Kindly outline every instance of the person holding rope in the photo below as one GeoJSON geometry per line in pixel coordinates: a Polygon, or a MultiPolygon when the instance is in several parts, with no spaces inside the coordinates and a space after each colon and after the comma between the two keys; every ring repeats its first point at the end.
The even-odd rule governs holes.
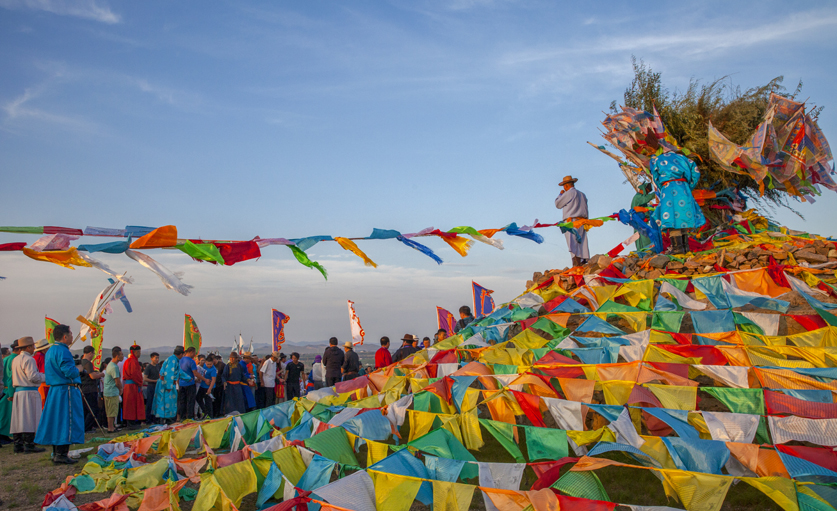
{"type": "MultiPolygon", "coordinates": [[[[559,184],[563,189],[555,200],[555,207],[562,210],[563,220],[565,222],[588,218],[588,208],[586,195],[575,188],[575,183],[579,180],[570,176],[566,176],[559,184]]],[[[589,258],[589,252],[586,231],[583,227],[576,229],[571,228],[567,229],[562,227],[572,258],[573,268],[585,264],[589,258]]]]}
{"type": "Polygon", "coordinates": [[[78,461],[68,457],[70,444],[84,444],[84,422],[82,396],[80,389],[80,375],[69,349],[74,340],[69,326],[61,324],[55,327],[53,331],[54,343],[47,352],[45,362],[45,380],[50,389],[34,441],[36,444],[53,446],[53,464],[74,464],[78,461]]]}

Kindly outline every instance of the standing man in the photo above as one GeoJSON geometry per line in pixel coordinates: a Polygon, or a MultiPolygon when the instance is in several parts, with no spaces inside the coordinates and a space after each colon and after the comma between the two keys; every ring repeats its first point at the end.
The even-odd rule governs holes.
{"type": "Polygon", "coordinates": [[[388,366],[393,363],[392,357],[389,351],[390,340],[386,335],[380,339],[381,348],[376,351],[375,358],[375,369],[380,369],[388,366]]]}
{"type": "Polygon", "coordinates": [[[143,382],[145,386],[144,390],[146,422],[151,423],[155,422],[155,418],[153,412],[153,405],[156,388],[156,384],[159,379],[160,374],[159,357],[159,353],[152,352],[150,356],[150,363],[143,369],[143,382]]]}
{"type": "Polygon", "coordinates": [[[329,340],[329,345],[324,352],[322,362],[326,371],[326,386],[330,387],[337,383],[341,378],[341,371],[344,361],[344,354],[337,346],[339,340],[335,337],[331,337],[329,340]]]}
{"type": "Polygon", "coordinates": [[[74,340],[69,326],[61,324],[53,329],[54,343],[47,352],[45,360],[45,380],[50,389],[34,441],[39,445],[53,445],[53,464],[74,464],[78,461],[68,457],[70,444],[83,444],[85,440],[82,397],[79,387],[80,383],[79,373],[69,349],[74,340]]]}
{"type": "Polygon", "coordinates": [[[223,413],[224,385],[222,384],[222,378],[226,365],[220,355],[215,355],[214,366],[216,373],[216,383],[211,393],[214,396],[212,416],[215,417],[220,417],[223,413]]]}
{"type": "Polygon", "coordinates": [[[41,397],[37,387],[44,382],[44,374],[39,372],[35,361],[32,355],[35,349],[35,343],[33,337],[24,337],[18,340],[19,354],[14,360],[12,366],[12,378],[15,389],[10,430],[14,439],[14,453],[32,453],[45,452],[43,448],[36,447],[34,443],[35,432],[37,431],[42,412],[41,407],[41,397]]]}
{"type": "Polygon", "coordinates": [[[360,361],[357,353],[353,351],[353,345],[351,341],[347,341],[344,345],[345,352],[346,352],[344,361],[342,365],[343,380],[348,381],[357,377],[360,370],[360,361]]]}
{"type": "Polygon", "coordinates": [[[393,362],[399,362],[405,359],[411,355],[414,351],[412,345],[414,339],[412,334],[405,334],[402,340],[402,345],[395,353],[393,357],[393,362]]]}
{"type": "Polygon", "coordinates": [[[260,370],[260,377],[262,382],[263,406],[266,408],[275,405],[275,396],[276,376],[277,364],[280,353],[276,351],[267,356],[260,370]]]}
{"type": "Polygon", "coordinates": [[[199,388],[197,393],[196,400],[201,410],[204,419],[208,418],[213,416],[212,400],[213,402],[212,394],[216,381],[217,372],[214,365],[214,356],[211,354],[204,358],[202,366],[203,371],[202,374],[205,380],[199,384],[199,388]]]}
{"type": "Polygon", "coordinates": [[[129,357],[123,363],[122,373],[124,389],[123,394],[123,418],[129,426],[134,426],[146,419],[144,399],[142,393],[143,376],[142,369],[139,359],[141,355],[141,347],[135,344],[130,347],[129,357]]]}
{"type": "Polygon", "coordinates": [[[461,330],[468,326],[475,319],[473,315],[469,306],[464,305],[459,308],[460,320],[458,320],[454,326],[454,332],[457,333],[461,330]]]}
{"type": "Polygon", "coordinates": [[[118,417],[120,400],[120,396],[123,392],[123,384],[118,363],[123,360],[123,353],[120,347],[116,346],[112,348],[112,359],[105,369],[104,386],[103,394],[108,425],[108,432],[113,433],[117,430],[115,424],[118,417]]]}
{"type": "MultiPolygon", "coordinates": [[[[563,218],[565,222],[588,218],[587,196],[575,188],[574,184],[579,179],[567,176],[558,184],[564,188],[555,200],[555,207],[563,211],[563,218]]],[[[577,229],[562,230],[565,234],[569,250],[572,255],[572,262],[574,267],[585,264],[589,258],[589,252],[585,228],[581,227],[577,229]]]]}
{"type": "Polygon", "coordinates": [[[84,421],[85,431],[89,431],[94,429],[99,413],[99,384],[98,380],[104,376],[104,373],[96,371],[92,363],[95,353],[93,346],[87,346],[83,347],[83,354],[81,360],[82,371],[80,373],[80,389],[84,400],[87,404],[84,408],[84,421]]]}
{"type": "Polygon", "coordinates": [[[18,356],[18,340],[14,340],[11,345],[11,353],[3,359],[3,375],[4,392],[0,399],[0,428],[0,435],[9,438],[11,437],[10,429],[13,404],[14,388],[12,381],[12,371],[11,367],[14,359],[18,356]]]}
{"type": "Polygon", "coordinates": [[[158,419],[162,419],[164,423],[175,418],[177,413],[177,389],[176,385],[179,378],[180,370],[180,360],[183,356],[184,350],[182,346],[176,346],[172,354],[165,362],[160,371],[160,377],[156,386],[155,391],[153,413],[158,419]]]}
{"type": "Polygon", "coordinates": [[[194,347],[189,347],[184,351],[184,355],[180,360],[179,390],[177,396],[177,409],[179,420],[181,421],[194,418],[194,412],[196,396],[196,380],[207,381],[199,374],[196,362],[194,360],[196,351],[194,347]]]}
{"type": "Polygon", "coordinates": [[[295,352],[291,354],[291,361],[285,366],[286,394],[286,399],[290,400],[301,397],[300,379],[304,377],[304,364],[299,361],[299,354],[295,352]]]}

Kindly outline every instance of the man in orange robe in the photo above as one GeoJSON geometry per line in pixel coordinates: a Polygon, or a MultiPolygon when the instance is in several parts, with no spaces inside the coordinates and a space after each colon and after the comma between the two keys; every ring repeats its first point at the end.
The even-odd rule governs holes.
{"type": "Polygon", "coordinates": [[[122,372],[122,376],[124,388],[123,393],[123,418],[129,425],[136,421],[145,421],[145,405],[142,390],[143,378],[141,365],[139,359],[141,352],[141,347],[135,344],[130,349],[130,354],[123,364],[122,372]]]}

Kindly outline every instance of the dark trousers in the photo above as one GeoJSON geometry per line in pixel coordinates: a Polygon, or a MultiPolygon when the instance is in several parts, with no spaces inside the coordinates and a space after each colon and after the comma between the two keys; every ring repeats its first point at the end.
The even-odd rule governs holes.
{"type": "Polygon", "coordinates": [[[91,392],[82,394],[84,400],[90,406],[84,405],[84,423],[85,431],[92,431],[96,426],[96,421],[99,417],[99,397],[98,392],[91,392]]]}
{"type": "Polygon", "coordinates": [[[341,381],[341,375],[329,376],[328,374],[326,377],[326,386],[329,387],[334,385],[338,382],[341,381]]]}
{"type": "Polygon", "coordinates": [[[271,387],[272,388],[263,388],[264,392],[264,408],[266,408],[274,405],[276,397],[275,388],[271,387]]]}
{"type": "Polygon", "coordinates": [[[144,390],[145,406],[145,413],[147,422],[152,423],[156,421],[156,419],[152,413],[154,397],[156,389],[156,383],[148,383],[144,390]]]}
{"type": "Polygon", "coordinates": [[[177,406],[179,420],[191,419],[194,418],[194,410],[196,399],[196,384],[186,386],[181,386],[178,391],[177,406]]]}
{"type": "Polygon", "coordinates": [[[265,397],[266,389],[263,387],[258,387],[255,392],[255,401],[257,409],[261,409],[265,407],[265,397]]]}
{"type": "Polygon", "coordinates": [[[56,455],[62,455],[67,456],[69,452],[69,447],[70,447],[69,443],[64,445],[54,445],[53,448],[53,454],[56,455]]]}
{"type": "Polygon", "coordinates": [[[294,397],[299,398],[301,397],[300,387],[298,382],[294,383],[288,382],[286,384],[286,400],[289,401],[293,399],[294,397]]]}
{"type": "Polygon", "coordinates": [[[343,381],[348,381],[354,379],[358,377],[358,372],[346,372],[343,377],[343,381]]]}
{"type": "Polygon", "coordinates": [[[215,399],[213,403],[213,417],[219,417],[223,415],[223,405],[224,389],[221,384],[216,384],[215,388],[213,388],[213,395],[215,399]]]}
{"type": "Polygon", "coordinates": [[[200,409],[202,414],[206,416],[212,416],[213,408],[212,404],[212,400],[208,392],[208,388],[200,387],[197,392],[196,401],[200,409]]]}
{"type": "Polygon", "coordinates": [[[23,452],[26,447],[33,448],[34,444],[35,432],[29,433],[13,433],[14,451],[17,452],[23,452]]]}

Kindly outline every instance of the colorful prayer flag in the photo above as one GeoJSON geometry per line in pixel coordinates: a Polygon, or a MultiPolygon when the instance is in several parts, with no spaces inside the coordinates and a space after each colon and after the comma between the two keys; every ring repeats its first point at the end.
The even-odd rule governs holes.
{"type": "Polygon", "coordinates": [[[365,332],[362,327],[353,306],[355,304],[351,300],[347,300],[348,304],[348,310],[349,314],[352,339],[354,345],[363,345],[365,334],[365,332]]]}
{"type": "Polygon", "coordinates": [[[54,343],[53,335],[53,331],[55,327],[59,325],[60,323],[48,317],[45,317],[45,336],[49,343],[52,344],[54,343]]]}
{"type": "Polygon", "coordinates": [[[285,342],[284,325],[290,320],[289,316],[275,309],[272,309],[272,339],[273,351],[281,351],[281,345],[285,342]]]}
{"type": "Polygon", "coordinates": [[[493,298],[490,296],[494,291],[483,287],[472,281],[472,286],[474,305],[474,314],[477,319],[488,315],[494,311],[495,305],[493,298]]]}
{"type": "Polygon", "coordinates": [[[194,347],[197,353],[199,353],[201,348],[202,340],[197,324],[189,314],[185,314],[184,329],[183,344],[184,350],[190,347],[194,347]]]}
{"type": "Polygon", "coordinates": [[[437,316],[438,328],[446,330],[446,337],[451,337],[454,333],[454,327],[456,322],[455,318],[452,313],[443,308],[436,306],[437,316]]]}

